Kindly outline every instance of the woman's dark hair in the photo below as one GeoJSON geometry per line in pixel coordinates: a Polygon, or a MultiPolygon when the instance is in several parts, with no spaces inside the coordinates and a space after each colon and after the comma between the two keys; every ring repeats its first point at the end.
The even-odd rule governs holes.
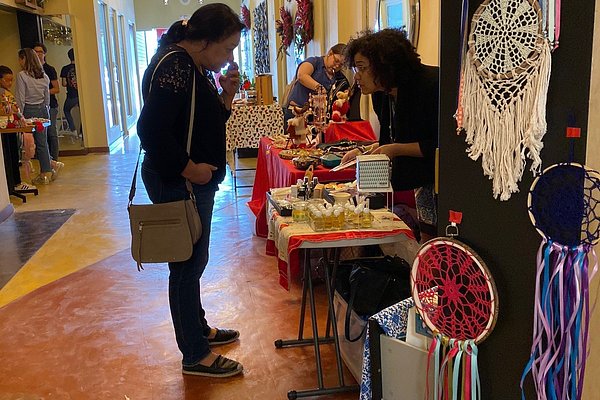
{"type": "Polygon", "coordinates": [[[329,49],[329,53],[342,55],[344,54],[346,48],[346,44],[342,43],[338,43],[329,49]]]}
{"type": "Polygon", "coordinates": [[[388,91],[396,87],[405,87],[411,83],[422,68],[420,57],[413,45],[407,38],[406,33],[399,29],[389,28],[376,32],[366,31],[362,32],[356,37],[352,38],[346,47],[346,58],[351,68],[354,66],[354,56],[358,53],[367,58],[372,72],[376,81],[388,91]]]}
{"type": "Polygon", "coordinates": [[[44,77],[44,71],[41,63],[35,52],[30,48],[25,48],[19,50],[18,54],[19,58],[24,60],[24,64],[23,69],[27,74],[36,79],[40,79],[44,77]]]}
{"type": "Polygon", "coordinates": [[[74,50],[72,47],[68,52],[67,54],[70,61],[73,62],[75,59],[74,50]]]}
{"type": "Polygon", "coordinates": [[[211,3],[203,6],[196,10],[189,20],[175,22],[161,38],[158,45],[161,47],[187,40],[196,41],[205,40],[209,42],[218,42],[246,28],[236,13],[227,5],[220,3],[211,3]]]}
{"type": "Polygon", "coordinates": [[[0,79],[4,77],[6,75],[13,75],[13,71],[7,66],[3,65],[0,65],[0,79]]]}

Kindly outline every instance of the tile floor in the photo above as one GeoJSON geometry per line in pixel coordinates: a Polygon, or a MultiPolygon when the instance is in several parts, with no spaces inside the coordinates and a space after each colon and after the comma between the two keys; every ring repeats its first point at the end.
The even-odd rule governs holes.
{"type": "MultiPolygon", "coordinates": [[[[29,196],[26,205],[15,199],[16,217],[21,218],[33,211],[73,210],[73,214],[61,224],[37,221],[37,231],[49,233],[11,279],[0,291],[0,400],[77,399],[200,399],[204,400],[255,399],[285,399],[288,389],[312,389],[316,386],[314,354],[310,348],[274,349],[273,341],[279,338],[291,338],[296,335],[301,293],[298,281],[289,293],[279,286],[275,259],[265,255],[265,241],[252,235],[252,221],[245,205],[249,198],[250,188],[234,190],[229,176],[216,199],[210,262],[202,281],[203,296],[210,322],[217,326],[232,327],[241,330],[241,341],[219,348],[221,352],[242,362],[245,368],[244,376],[221,380],[184,376],[180,373],[180,356],[174,338],[167,301],[167,265],[151,265],[139,273],[129,253],[129,234],[126,207],[131,175],[137,155],[138,142],[134,136],[112,154],[94,154],[62,158],[66,165],[58,179],[49,186],[41,187],[39,197],[29,196]]],[[[326,346],[322,350],[326,367],[325,384],[332,385],[337,378],[331,350],[326,346]]],[[[318,288],[320,316],[324,315],[323,286],[318,288]]],[[[351,393],[320,398],[355,399],[359,395],[351,393]]],[[[31,246],[18,238],[9,245],[19,248],[31,246]]],[[[138,192],[137,202],[147,200],[143,187],[138,192]]],[[[345,370],[346,380],[353,382],[351,375],[345,370]]]]}

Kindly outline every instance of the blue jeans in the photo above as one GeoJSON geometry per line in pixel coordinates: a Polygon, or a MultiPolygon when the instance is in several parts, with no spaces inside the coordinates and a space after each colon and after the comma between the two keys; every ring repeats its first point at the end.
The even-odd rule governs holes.
{"type": "MultiPolygon", "coordinates": [[[[47,136],[47,128],[44,128],[41,132],[37,131],[33,133],[35,145],[36,145],[35,156],[38,160],[40,164],[40,168],[42,173],[52,172],[47,136]]],[[[35,117],[48,119],[49,117],[48,109],[44,104],[36,105],[25,104],[23,114],[27,118],[31,118],[35,117]]]]}
{"type": "Polygon", "coordinates": [[[71,113],[72,108],[79,105],[79,101],[78,97],[67,97],[64,103],[63,110],[65,116],[67,120],[69,127],[70,131],[74,131],[78,130],[78,127],[76,127],[71,113]]]}
{"type": "Polygon", "coordinates": [[[59,153],[59,141],[58,137],[56,123],[57,125],[57,120],[58,108],[50,108],[49,112],[51,124],[47,129],[47,138],[49,149],[50,156],[53,160],[58,161],[59,153]]]}
{"type": "MultiPolygon", "coordinates": [[[[202,306],[200,284],[200,279],[208,262],[210,233],[215,190],[201,185],[192,184],[202,225],[202,236],[194,246],[193,253],[190,259],[186,261],[169,263],[169,302],[177,344],[183,355],[183,365],[189,366],[195,365],[210,352],[207,336],[210,332],[210,327],[205,318],[205,311],[202,306]]],[[[187,191],[183,179],[175,183],[166,181],[157,173],[142,165],[141,175],[149,197],[153,203],[161,203],[181,200],[187,198],[187,191]]]]}

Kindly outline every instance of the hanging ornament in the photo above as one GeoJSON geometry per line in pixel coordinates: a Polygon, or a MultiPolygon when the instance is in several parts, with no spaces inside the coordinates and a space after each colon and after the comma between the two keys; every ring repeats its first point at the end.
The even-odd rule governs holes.
{"type": "Polygon", "coordinates": [[[531,372],[538,399],[581,399],[586,362],[590,312],[589,303],[589,285],[598,267],[597,261],[593,246],[598,243],[600,235],[600,176],[598,172],[576,163],[569,162],[552,165],[533,181],[528,198],[528,211],[532,223],[543,238],[537,256],[537,261],[533,337],[530,359],[525,368],[521,381],[522,390],[525,377],[531,372]],[[595,264],[590,267],[590,254],[595,264]]]}
{"type": "Polygon", "coordinates": [[[541,162],[540,153],[543,146],[542,139],[546,131],[546,100],[551,68],[550,47],[543,31],[541,10],[536,0],[485,0],[473,15],[466,56],[463,60],[459,110],[459,128],[466,132],[467,151],[470,158],[477,160],[481,157],[484,174],[491,178],[493,197],[508,200],[512,194],[519,191],[518,184],[525,168],[526,158],[532,159],[531,171],[539,173],[541,162]]]}
{"type": "MultiPolygon", "coordinates": [[[[428,366],[433,365],[434,372],[433,395],[434,400],[450,399],[481,400],[480,383],[477,360],[478,345],[489,336],[495,325],[498,313],[498,296],[494,281],[489,270],[483,261],[470,247],[455,239],[462,214],[451,211],[450,219],[451,223],[446,230],[447,237],[435,238],[425,243],[418,252],[411,271],[411,290],[416,307],[427,327],[435,334],[430,347],[428,366]]],[[[429,381],[427,387],[427,398],[429,398],[429,381]]]]}

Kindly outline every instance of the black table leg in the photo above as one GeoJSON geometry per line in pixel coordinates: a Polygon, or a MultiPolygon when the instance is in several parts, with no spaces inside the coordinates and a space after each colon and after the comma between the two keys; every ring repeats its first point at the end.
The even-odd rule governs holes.
{"type": "MultiPolygon", "coordinates": [[[[335,311],[333,305],[333,294],[328,260],[325,264],[326,282],[326,288],[328,303],[328,330],[331,322],[333,332],[332,336],[320,337],[318,335],[316,308],[313,285],[310,268],[310,252],[305,249],[304,258],[304,279],[299,332],[298,339],[286,340],[275,340],[275,348],[293,347],[309,345],[313,344],[315,351],[315,358],[317,373],[318,388],[298,391],[292,390],[288,392],[288,399],[293,399],[333,394],[337,393],[359,391],[359,385],[352,385],[348,386],[344,383],[342,362],[335,318],[335,311]],[[323,382],[323,372],[321,363],[320,344],[332,342],[335,344],[336,359],[338,374],[338,386],[335,387],[325,388],[323,382]],[[307,296],[311,296],[309,304],[312,323],[313,337],[304,339],[303,334],[305,310],[307,296]]],[[[337,267],[338,254],[337,250],[334,250],[334,274],[337,267]]]]}

